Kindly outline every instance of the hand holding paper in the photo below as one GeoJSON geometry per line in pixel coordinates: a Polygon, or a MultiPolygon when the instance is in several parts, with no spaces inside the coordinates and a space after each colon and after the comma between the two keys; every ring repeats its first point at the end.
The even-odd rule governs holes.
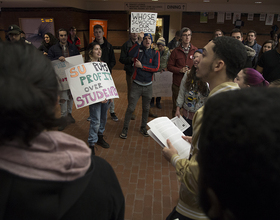
{"type": "Polygon", "coordinates": [[[162,153],[163,151],[163,155],[168,162],[170,162],[173,155],[178,154],[178,151],[176,149],[171,143],[169,139],[167,139],[167,143],[168,147],[163,148],[162,153]]]}
{"type": "MultiPolygon", "coordinates": [[[[166,157],[170,159],[172,155],[177,152],[180,157],[180,158],[184,158],[188,159],[189,157],[191,147],[190,143],[182,138],[184,135],[182,131],[177,127],[178,126],[182,129],[183,129],[187,126],[182,126],[181,120],[177,117],[175,119],[176,124],[169,119],[170,118],[164,117],[159,117],[149,122],[148,125],[151,128],[148,130],[148,134],[158,143],[165,149],[162,151],[167,153],[166,157]],[[174,147],[176,149],[176,152],[174,150],[169,151],[168,147],[169,147],[168,143],[172,143],[170,148],[174,147]],[[175,124],[177,125],[176,127],[175,124]]],[[[182,123],[186,125],[187,122],[182,123]]]]}

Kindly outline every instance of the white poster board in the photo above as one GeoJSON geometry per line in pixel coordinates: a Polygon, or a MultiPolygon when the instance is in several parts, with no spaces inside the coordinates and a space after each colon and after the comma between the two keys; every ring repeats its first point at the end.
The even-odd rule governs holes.
{"type": "Polygon", "coordinates": [[[70,89],[69,88],[69,87],[67,79],[65,72],[65,70],[76,65],[84,63],[84,61],[82,57],[82,55],[76,55],[78,56],[67,57],[64,62],[57,60],[52,61],[52,65],[55,71],[59,81],[59,86],[61,91],[70,89]]]}
{"type": "Polygon", "coordinates": [[[102,62],[93,62],[89,63],[84,63],[65,70],[72,96],[73,96],[74,102],[77,109],[96,103],[114,98],[119,98],[114,82],[108,67],[106,63],[102,62]]]}
{"type": "Polygon", "coordinates": [[[273,25],[274,19],[274,14],[267,14],[266,21],[265,20],[265,25],[273,25]]]}
{"type": "Polygon", "coordinates": [[[172,84],[173,78],[172,80],[173,74],[174,73],[167,71],[165,71],[161,73],[159,72],[155,73],[153,77],[153,82],[152,86],[153,90],[153,97],[172,97],[172,84]]]}
{"type": "Polygon", "coordinates": [[[226,12],[218,12],[217,17],[217,23],[219,24],[223,24],[224,23],[225,13],[226,12]]]}
{"type": "Polygon", "coordinates": [[[254,13],[248,13],[248,17],[247,20],[249,21],[253,21],[254,17],[254,13]]]}
{"type": "Polygon", "coordinates": [[[241,13],[238,12],[239,13],[235,12],[237,13],[234,13],[233,18],[233,23],[234,25],[236,20],[241,20],[241,13]]]}
{"type": "Polygon", "coordinates": [[[138,33],[142,32],[147,33],[155,33],[156,29],[157,13],[141,12],[131,12],[131,26],[130,24],[131,29],[131,33],[138,33]]]}

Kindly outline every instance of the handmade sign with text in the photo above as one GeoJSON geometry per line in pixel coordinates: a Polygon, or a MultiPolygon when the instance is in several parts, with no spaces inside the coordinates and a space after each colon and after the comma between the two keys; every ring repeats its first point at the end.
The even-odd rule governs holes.
{"type": "Polygon", "coordinates": [[[131,12],[131,33],[138,33],[142,32],[147,33],[155,33],[156,28],[157,14],[157,13],[139,12],[131,12]]]}
{"type": "Polygon", "coordinates": [[[59,83],[59,90],[61,91],[65,90],[69,90],[69,87],[66,75],[65,74],[65,70],[76,65],[84,63],[84,59],[83,61],[82,55],[76,55],[78,56],[67,57],[64,62],[59,61],[61,60],[56,60],[52,61],[52,65],[56,73],[59,83]]]}
{"type": "Polygon", "coordinates": [[[75,105],[77,109],[96,103],[114,98],[119,98],[114,82],[108,67],[106,63],[102,62],[94,62],[90,63],[84,63],[80,65],[75,66],[66,70],[65,71],[68,81],[69,86],[74,100],[75,105]]]}

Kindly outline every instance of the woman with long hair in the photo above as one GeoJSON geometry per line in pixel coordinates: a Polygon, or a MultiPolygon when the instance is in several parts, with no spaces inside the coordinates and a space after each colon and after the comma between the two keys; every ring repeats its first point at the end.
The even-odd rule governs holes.
{"type": "MultiPolygon", "coordinates": [[[[94,154],[95,143],[96,144],[97,144],[104,148],[108,148],[110,147],[108,143],[104,140],[103,136],[104,130],[105,132],[105,127],[107,120],[107,112],[109,104],[111,101],[110,99],[109,102],[106,98],[104,101],[90,105],[89,110],[90,116],[88,120],[90,121],[90,127],[89,132],[88,143],[94,154]]],[[[101,62],[102,50],[98,42],[92,42],[88,47],[86,52],[90,62],[101,62]]]]}
{"type": "Polygon", "coordinates": [[[234,82],[238,84],[240,88],[253,87],[265,87],[269,85],[269,82],[266,81],[262,75],[257,70],[250,68],[245,68],[240,71],[237,76],[234,80],[234,82]]]}
{"type": "Polygon", "coordinates": [[[272,40],[266,40],[263,44],[260,52],[259,55],[258,59],[261,59],[259,58],[263,55],[262,54],[268,51],[273,49],[274,47],[274,41],[272,40]]]}
{"type": "Polygon", "coordinates": [[[175,114],[178,118],[181,114],[179,109],[183,108],[183,117],[191,126],[183,133],[188,136],[192,136],[192,120],[195,113],[201,106],[203,106],[209,93],[209,89],[207,83],[203,81],[196,77],[196,70],[202,56],[202,49],[198,49],[194,54],[193,59],[193,65],[191,70],[187,71],[184,76],[181,82],[180,87],[179,93],[177,99],[177,108],[175,114]]]}
{"type": "Polygon", "coordinates": [[[37,49],[43,52],[43,54],[47,56],[48,55],[48,51],[50,47],[57,43],[59,41],[52,35],[54,34],[52,34],[48,32],[49,33],[44,34],[44,39],[41,44],[39,48],[37,49]]]}

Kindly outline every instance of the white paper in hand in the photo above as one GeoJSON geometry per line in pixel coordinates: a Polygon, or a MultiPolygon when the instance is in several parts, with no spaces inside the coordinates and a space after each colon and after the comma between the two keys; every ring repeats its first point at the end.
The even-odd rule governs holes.
{"type": "Polygon", "coordinates": [[[169,118],[165,117],[159,117],[149,122],[148,125],[150,128],[150,130],[148,130],[148,134],[158,143],[163,147],[168,147],[167,144],[166,140],[169,139],[174,147],[176,148],[180,157],[180,158],[184,158],[188,159],[189,157],[191,146],[190,144],[181,137],[184,135],[182,131],[177,127],[175,125],[169,118]]]}

